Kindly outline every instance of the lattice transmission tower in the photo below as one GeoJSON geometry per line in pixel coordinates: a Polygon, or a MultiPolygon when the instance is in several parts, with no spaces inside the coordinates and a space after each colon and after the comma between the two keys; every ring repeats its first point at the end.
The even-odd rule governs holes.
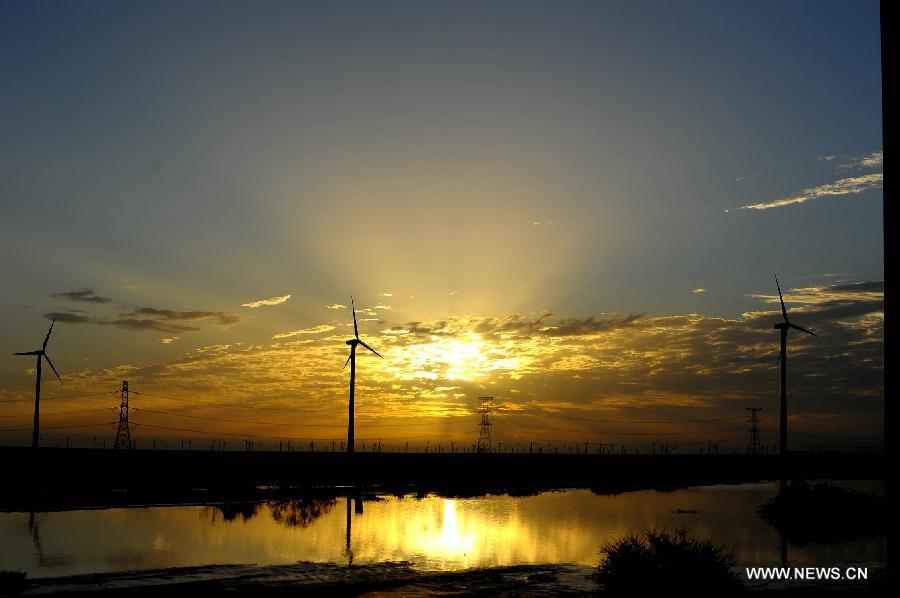
{"type": "Polygon", "coordinates": [[[129,392],[128,381],[123,381],[122,385],[118,428],[114,444],[114,449],[132,449],[132,444],[128,417],[129,411],[129,392]]]}
{"type": "Polygon", "coordinates": [[[493,400],[493,396],[479,397],[480,405],[478,411],[480,415],[479,438],[477,445],[477,453],[488,453],[492,451],[491,428],[490,416],[493,400]]]}
{"type": "Polygon", "coordinates": [[[747,421],[750,425],[748,451],[749,454],[759,454],[761,452],[761,445],[759,439],[759,414],[762,410],[762,408],[746,408],[750,415],[747,421]]]}

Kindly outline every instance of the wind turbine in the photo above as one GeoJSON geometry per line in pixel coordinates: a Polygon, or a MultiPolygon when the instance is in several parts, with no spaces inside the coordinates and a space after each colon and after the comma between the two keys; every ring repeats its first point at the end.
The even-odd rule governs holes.
{"type": "Polygon", "coordinates": [[[14,353],[14,355],[32,355],[37,356],[35,392],[35,401],[33,425],[33,432],[32,447],[37,449],[39,442],[39,425],[40,411],[39,406],[42,363],[42,357],[46,360],[61,383],[61,378],[46,353],[46,349],[55,320],[55,316],[50,327],[40,350],[14,353]]]}
{"type": "Polygon", "coordinates": [[[349,416],[348,431],[347,452],[352,454],[354,451],[354,404],[356,357],[356,351],[357,345],[361,345],[379,357],[383,357],[359,338],[357,322],[355,314],[355,306],[351,296],[351,303],[353,318],[355,338],[346,341],[346,344],[351,346],[350,354],[344,368],[349,363],[351,367],[350,380],[349,405],[349,416]]]}
{"type": "Polygon", "coordinates": [[[780,455],[786,455],[788,450],[787,437],[787,408],[786,385],[787,339],[788,331],[792,328],[802,332],[814,336],[818,335],[804,328],[790,322],[786,310],[777,276],[775,275],[784,322],[775,324],[774,328],[780,330],[780,351],[778,359],[781,367],[780,374],[781,386],[780,403],[780,455]]]}

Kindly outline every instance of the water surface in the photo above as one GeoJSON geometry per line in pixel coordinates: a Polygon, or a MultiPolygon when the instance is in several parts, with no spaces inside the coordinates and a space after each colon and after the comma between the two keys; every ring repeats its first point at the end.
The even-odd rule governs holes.
{"type": "MultiPolygon", "coordinates": [[[[238,505],[119,508],[33,513],[0,513],[0,569],[26,570],[31,578],[84,573],[215,564],[253,563],[263,565],[301,562],[364,563],[408,561],[418,568],[447,570],[506,565],[562,563],[596,566],[601,545],[626,533],[649,527],[685,528],[696,535],[710,538],[734,552],[739,565],[780,563],[782,544],[778,533],[756,515],[755,509],[778,491],[774,483],[689,488],[666,492],[648,490],[601,496],[588,490],[553,491],[525,497],[498,495],[461,499],[386,495],[368,501],[343,497],[325,500],[303,499],[238,505]]],[[[830,565],[850,561],[881,563],[885,561],[884,535],[828,545],[787,546],[790,563],[830,565]]]]}

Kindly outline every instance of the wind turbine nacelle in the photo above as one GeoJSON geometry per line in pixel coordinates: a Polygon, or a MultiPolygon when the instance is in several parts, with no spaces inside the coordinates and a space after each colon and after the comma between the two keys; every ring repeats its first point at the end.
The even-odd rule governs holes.
{"type": "Polygon", "coordinates": [[[347,341],[346,340],[346,344],[352,346],[357,344],[360,342],[356,339],[352,339],[347,341]]]}

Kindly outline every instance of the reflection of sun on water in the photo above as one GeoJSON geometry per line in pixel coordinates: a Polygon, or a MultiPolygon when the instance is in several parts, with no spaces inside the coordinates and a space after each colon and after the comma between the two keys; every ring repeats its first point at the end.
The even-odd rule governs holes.
{"type": "Polygon", "coordinates": [[[443,502],[443,518],[439,544],[445,557],[455,558],[467,554],[471,554],[475,541],[474,534],[463,532],[457,524],[456,504],[454,500],[446,498],[443,502]]]}
{"type": "Polygon", "coordinates": [[[459,566],[478,562],[480,543],[485,539],[478,533],[483,531],[477,518],[468,517],[465,512],[457,514],[457,501],[450,499],[441,499],[431,497],[422,502],[422,509],[418,509],[418,516],[411,519],[404,535],[412,552],[421,555],[440,568],[459,566]]]}

